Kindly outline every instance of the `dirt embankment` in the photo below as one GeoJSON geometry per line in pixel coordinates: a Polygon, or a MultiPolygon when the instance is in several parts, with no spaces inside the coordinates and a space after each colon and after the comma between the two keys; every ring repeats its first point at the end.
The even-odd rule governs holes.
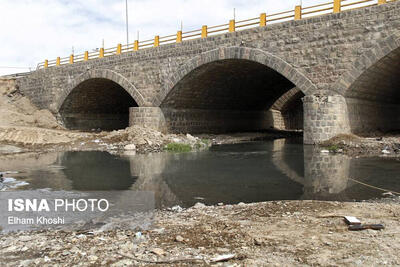
{"type": "Polygon", "coordinates": [[[362,137],[350,134],[348,135],[339,135],[324,142],[320,145],[321,149],[325,149],[331,152],[336,153],[344,153],[348,155],[353,157],[364,156],[377,156],[396,157],[400,157],[400,133],[384,134],[371,134],[371,136],[377,136],[375,137],[362,137]]]}
{"type": "Polygon", "coordinates": [[[47,110],[39,110],[31,103],[29,99],[20,94],[14,80],[12,79],[0,79],[0,126],[5,127],[21,126],[36,127],[52,129],[63,129],[51,112],[47,110]]]}
{"type": "Polygon", "coordinates": [[[171,143],[178,143],[191,145],[194,148],[203,148],[209,145],[198,138],[188,135],[164,134],[151,129],[147,129],[135,126],[123,130],[108,132],[92,133],[88,133],[76,131],[71,131],[64,129],[53,114],[47,110],[39,110],[25,97],[19,92],[14,79],[0,79],[0,153],[9,153],[33,151],[94,150],[128,150],[140,152],[154,152],[161,151],[166,144],[171,143]]]}
{"type": "Polygon", "coordinates": [[[102,265],[119,266],[154,266],[208,266],[225,255],[230,266],[380,266],[385,265],[400,266],[400,198],[395,200],[378,203],[349,203],[306,201],[285,201],[247,204],[212,206],[196,205],[189,209],[181,211],[157,211],[153,228],[143,232],[114,230],[108,232],[80,233],[75,232],[53,231],[34,233],[16,233],[0,236],[0,256],[2,263],[11,266],[29,266],[33,265],[50,266],[58,265],[71,266],[98,266],[102,265]],[[349,231],[341,216],[352,215],[357,217],[364,223],[383,223],[386,229],[380,231],[368,230],[356,232],[349,231]]]}

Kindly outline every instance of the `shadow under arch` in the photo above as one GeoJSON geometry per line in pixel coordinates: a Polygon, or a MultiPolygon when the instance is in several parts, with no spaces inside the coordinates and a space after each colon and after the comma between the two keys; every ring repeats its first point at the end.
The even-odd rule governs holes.
{"type": "Polygon", "coordinates": [[[66,128],[70,129],[85,130],[99,129],[104,130],[113,130],[125,128],[129,126],[129,108],[147,104],[144,99],[137,90],[128,80],[118,73],[108,70],[102,70],[98,69],[86,72],[74,80],[68,87],[60,99],[57,103],[57,111],[60,115],[66,128]]]}
{"type": "Polygon", "coordinates": [[[183,78],[196,69],[203,65],[217,61],[233,59],[237,59],[246,60],[258,63],[270,68],[283,76],[291,82],[296,85],[298,89],[304,93],[305,95],[312,94],[312,92],[317,91],[317,87],[306,76],[284,60],[270,53],[260,49],[234,46],[235,47],[225,47],[212,50],[202,53],[190,60],[182,66],[172,75],[165,81],[164,88],[155,98],[153,102],[154,106],[160,106],[164,100],[171,91],[183,78]]]}
{"type": "Polygon", "coordinates": [[[76,87],[80,84],[88,80],[93,79],[106,79],[114,82],[123,88],[135,101],[139,106],[146,106],[147,104],[144,98],[141,94],[132,83],[128,81],[125,77],[111,70],[103,69],[92,69],[80,75],[72,81],[62,93],[56,104],[56,109],[58,113],[65,100],[76,87]]]}
{"type": "Polygon", "coordinates": [[[336,83],[332,86],[332,90],[340,93],[344,96],[348,95],[348,91],[351,90],[351,87],[356,81],[365,71],[385,57],[400,47],[400,37],[393,35],[380,41],[373,47],[366,52],[361,55],[353,64],[349,70],[338,79],[336,83]]]}
{"type": "Polygon", "coordinates": [[[274,113],[269,110],[277,99],[296,86],[305,95],[316,91],[316,86],[304,75],[294,67],[283,60],[267,52],[257,49],[241,47],[228,47],[208,51],[192,59],[184,65],[173,75],[167,81],[164,86],[164,90],[155,98],[155,105],[160,107],[164,115],[166,128],[171,132],[211,133],[240,132],[266,130],[274,127],[274,113]]]}
{"type": "Polygon", "coordinates": [[[363,54],[333,87],[334,90],[338,90],[345,97],[347,106],[350,129],[352,133],[364,135],[374,134],[375,132],[384,133],[395,130],[400,130],[400,116],[392,116],[400,113],[400,38],[394,34],[379,42],[372,48],[363,54]]]}

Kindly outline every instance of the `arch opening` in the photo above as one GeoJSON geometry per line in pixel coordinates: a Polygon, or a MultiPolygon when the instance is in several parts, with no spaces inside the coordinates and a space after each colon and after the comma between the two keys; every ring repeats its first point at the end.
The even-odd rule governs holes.
{"type": "MultiPolygon", "coordinates": [[[[289,123],[281,123],[278,127],[278,119],[284,115],[293,118],[293,113],[302,112],[298,105],[303,93],[298,89],[297,101],[290,98],[294,102],[283,105],[285,109],[271,109],[276,101],[286,93],[297,86],[275,70],[257,62],[245,59],[223,59],[204,64],[194,69],[185,76],[173,87],[160,106],[163,112],[168,130],[174,132],[209,133],[240,132],[265,130],[273,128],[284,129],[290,129],[289,123]]],[[[300,121],[292,124],[298,126],[303,124],[302,115],[297,117],[300,121]]]]}
{"type": "Polygon", "coordinates": [[[94,78],[84,81],[75,87],[67,97],[60,108],[59,113],[66,128],[70,129],[86,131],[97,130],[115,130],[125,128],[129,126],[129,108],[139,106],[136,102],[126,90],[116,82],[103,78],[94,78]]]}
{"type": "Polygon", "coordinates": [[[398,132],[400,128],[400,47],[388,54],[363,72],[352,84],[345,93],[346,101],[348,108],[349,120],[351,131],[356,134],[365,135],[383,134],[393,132],[398,132]]]}
{"type": "Polygon", "coordinates": [[[296,87],[295,87],[280,97],[274,104],[271,108],[271,111],[273,115],[274,128],[281,130],[303,130],[303,126],[304,114],[302,98],[305,96],[303,92],[296,87]]]}

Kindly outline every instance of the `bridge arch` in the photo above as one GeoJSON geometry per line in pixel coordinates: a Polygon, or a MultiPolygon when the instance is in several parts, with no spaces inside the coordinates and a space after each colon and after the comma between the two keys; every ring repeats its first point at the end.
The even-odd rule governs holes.
{"type": "Polygon", "coordinates": [[[299,92],[304,95],[316,91],[316,86],[303,74],[294,67],[283,60],[267,52],[258,49],[241,47],[226,47],[205,52],[189,61],[168,78],[163,91],[156,97],[154,105],[159,106],[163,112],[166,122],[167,129],[174,132],[190,132],[194,133],[207,132],[228,132],[264,130],[275,127],[274,121],[281,117],[275,115],[281,111],[270,110],[276,100],[288,91],[297,87],[299,92]]]}
{"type": "Polygon", "coordinates": [[[105,70],[97,69],[88,71],[74,79],[65,90],[57,103],[57,110],[61,117],[66,127],[70,129],[87,130],[97,129],[104,130],[112,130],[121,129],[129,126],[129,108],[145,105],[144,99],[135,87],[125,78],[121,75],[111,70],[105,70]]]}
{"type": "Polygon", "coordinates": [[[283,76],[297,86],[300,91],[307,95],[317,90],[317,87],[306,76],[284,60],[270,53],[260,49],[234,46],[235,47],[225,47],[212,50],[205,52],[190,60],[182,66],[172,75],[166,79],[163,90],[156,96],[153,104],[159,107],[167,96],[172,90],[183,78],[196,69],[206,64],[218,61],[233,59],[246,60],[258,63],[272,69],[283,76]]]}
{"type": "Polygon", "coordinates": [[[142,95],[130,81],[120,74],[114,71],[105,69],[92,69],[85,72],[74,79],[72,81],[63,92],[61,96],[56,103],[56,109],[58,113],[65,100],[76,87],[80,84],[88,80],[93,79],[106,79],[114,82],[123,88],[135,101],[139,106],[146,106],[146,101],[142,95]]]}
{"type": "Polygon", "coordinates": [[[386,38],[378,43],[362,55],[354,63],[348,72],[344,74],[340,80],[333,86],[333,90],[339,91],[346,99],[349,119],[350,129],[353,133],[365,135],[372,134],[375,132],[382,133],[388,132],[394,130],[400,130],[400,116],[396,115],[400,113],[400,40],[399,36],[394,35],[386,38]]]}

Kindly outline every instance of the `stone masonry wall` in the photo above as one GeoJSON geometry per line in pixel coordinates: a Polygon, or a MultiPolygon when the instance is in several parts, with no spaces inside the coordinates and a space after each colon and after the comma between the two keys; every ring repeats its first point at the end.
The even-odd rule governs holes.
{"type": "MultiPolygon", "coordinates": [[[[94,69],[103,69],[110,70],[127,79],[143,97],[149,106],[159,104],[174,85],[173,78],[185,74],[186,65],[192,60],[203,53],[225,47],[244,47],[249,55],[236,54],[230,51],[224,57],[238,57],[256,59],[264,56],[256,51],[263,51],[287,63],[292,69],[287,69],[283,74],[293,82],[302,83],[295,85],[308,94],[314,94],[316,89],[329,91],[342,74],[349,72],[357,59],[371,50],[377,42],[384,40],[389,37],[393,39],[400,38],[400,0],[387,4],[309,18],[298,21],[292,21],[214,36],[203,39],[190,40],[179,44],[169,44],[158,47],[120,55],[68,65],[39,70],[18,81],[23,92],[30,97],[35,104],[42,108],[51,108],[55,113],[57,105],[51,106],[52,103],[64,100],[60,96],[66,93],[80,75],[94,69]],[[305,76],[315,87],[304,87],[304,80],[299,80],[297,72],[305,76]]],[[[218,58],[218,54],[225,51],[215,52],[206,56],[210,60],[218,58]]],[[[272,68],[279,68],[270,56],[265,63],[272,64],[272,68]]],[[[200,56],[197,61],[205,61],[200,56]]]]}
{"type": "Polygon", "coordinates": [[[178,133],[222,133],[229,132],[252,131],[268,129],[273,127],[272,115],[270,111],[242,111],[220,110],[203,110],[199,109],[195,110],[179,109],[173,109],[163,108],[162,110],[164,115],[168,131],[178,133]]]}
{"type": "Polygon", "coordinates": [[[350,129],[347,114],[347,106],[344,97],[339,95],[333,96],[326,96],[315,95],[311,96],[306,96],[303,98],[304,114],[304,144],[314,144],[331,138],[339,134],[346,134],[350,133],[350,129]]]}
{"type": "Polygon", "coordinates": [[[158,130],[162,132],[166,132],[167,130],[165,124],[165,119],[163,113],[160,108],[156,107],[133,107],[129,109],[129,124],[130,126],[139,125],[139,126],[146,127],[158,130]]]}
{"type": "MultiPolygon", "coordinates": [[[[170,44],[129,53],[62,66],[38,70],[17,81],[21,91],[31,99],[39,108],[48,108],[54,113],[58,113],[62,104],[71,91],[81,82],[94,77],[114,80],[126,90],[140,107],[160,107],[168,94],[187,74],[206,63],[218,60],[235,58],[249,60],[263,64],[284,76],[306,95],[304,103],[304,126],[306,143],[316,143],[331,137],[336,134],[349,132],[346,104],[342,97],[353,81],[364,69],[400,46],[400,0],[383,5],[364,8],[281,23],[213,36],[203,39],[195,39],[176,44],[170,44]]],[[[161,111],[132,110],[131,124],[137,122],[161,126],[165,121],[161,111]]],[[[375,97],[366,94],[363,98],[373,101],[375,97]]]]}

